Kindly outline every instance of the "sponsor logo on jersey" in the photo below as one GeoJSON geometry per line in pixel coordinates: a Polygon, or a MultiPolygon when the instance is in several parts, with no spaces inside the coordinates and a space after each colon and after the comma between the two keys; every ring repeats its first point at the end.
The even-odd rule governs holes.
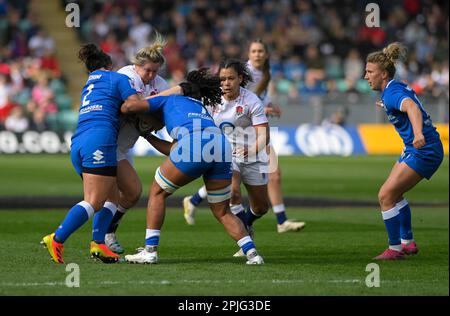
{"type": "Polygon", "coordinates": [[[92,163],[97,164],[105,163],[104,159],[103,161],[104,156],[102,151],[98,150],[96,150],[93,154],[93,159],[96,160],[92,163]]]}

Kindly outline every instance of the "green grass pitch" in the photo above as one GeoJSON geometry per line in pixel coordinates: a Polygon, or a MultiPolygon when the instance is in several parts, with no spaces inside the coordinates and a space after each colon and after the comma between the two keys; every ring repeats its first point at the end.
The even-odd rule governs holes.
{"type": "MultiPolygon", "coordinates": [[[[271,212],[255,224],[255,241],[266,262],[264,266],[245,266],[245,259],[231,257],[238,248],[206,208],[199,209],[196,226],[187,226],[184,222],[181,207],[168,209],[159,247],[160,261],[157,265],[104,264],[89,259],[90,221],[78,231],[65,243],[65,263],[78,263],[80,270],[80,288],[69,288],[64,283],[69,274],[64,266],[51,263],[48,254],[39,244],[40,238],[56,229],[68,210],[0,210],[0,250],[3,255],[0,265],[0,295],[197,295],[201,296],[222,295],[262,296],[311,295],[449,295],[449,252],[448,207],[414,207],[415,202],[428,202],[448,204],[448,156],[440,169],[431,181],[424,181],[405,196],[411,201],[414,233],[421,253],[400,262],[378,262],[380,271],[380,287],[366,287],[366,266],[373,262],[372,258],[385,248],[387,240],[384,226],[378,209],[361,207],[345,208],[288,208],[288,217],[306,221],[307,227],[299,233],[277,234],[275,216],[271,212]]],[[[396,158],[392,157],[356,157],[282,158],[280,163],[284,176],[283,182],[285,194],[289,196],[331,198],[376,201],[377,190],[387,176],[396,158]]],[[[71,169],[69,156],[2,156],[0,158],[0,196],[45,195],[57,195],[68,196],[81,194],[81,182],[71,169]]],[[[145,231],[145,211],[137,208],[128,213],[117,233],[128,254],[143,244],[145,231]]],[[[136,165],[146,192],[154,171],[161,158],[137,158],[136,165]]],[[[180,190],[179,195],[191,193],[197,188],[194,184],[180,190]]],[[[36,208],[40,205],[37,197],[36,208]]]]}

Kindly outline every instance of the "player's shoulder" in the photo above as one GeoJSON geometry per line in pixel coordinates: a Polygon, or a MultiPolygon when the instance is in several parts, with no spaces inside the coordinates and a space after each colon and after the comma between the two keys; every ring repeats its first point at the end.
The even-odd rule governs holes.
{"type": "Polygon", "coordinates": [[[259,97],[253,92],[245,88],[240,87],[240,94],[242,97],[244,102],[250,105],[255,106],[263,106],[263,105],[259,97]]]}
{"type": "Polygon", "coordinates": [[[401,92],[407,90],[408,85],[406,83],[396,80],[393,79],[393,80],[389,82],[385,89],[387,93],[396,93],[401,92]]]}

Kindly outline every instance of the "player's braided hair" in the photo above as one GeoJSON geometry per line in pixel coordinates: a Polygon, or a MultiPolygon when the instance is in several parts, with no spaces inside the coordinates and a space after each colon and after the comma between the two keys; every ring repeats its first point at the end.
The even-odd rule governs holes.
{"type": "Polygon", "coordinates": [[[250,72],[245,64],[239,60],[235,59],[228,59],[221,62],[218,70],[218,74],[223,69],[231,68],[235,70],[238,75],[238,76],[242,76],[242,81],[240,84],[241,87],[245,87],[248,83],[248,82],[253,81],[253,78],[250,72]]]}
{"type": "Polygon", "coordinates": [[[183,91],[183,95],[191,97],[198,100],[202,101],[204,106],[210,106],[214,107],[221,102],[222,91],[220,85],[220,79],[216,76],[210,73],[208,68],[200,68],[200,69],[189,72],[187,76],[187,81],[180,84],[183,91]]]}
{"type": "Polygon", "coordinates": [[[395,63],[398,59],[402,61],[406,60],[407,54],[407,49],[405,45],[399,42],[395,42],[390,44],[381,51],[379,51],[372,53],[367,56],[366,62],[373,63],[377,64],[382,70],[386,70],[388,72],[389,78],[393,78],[395,74],[396,70],[395,63]]]}
{"type": "Polygon", "coordinates": [[[95,44],[90,43],[82,45],[78,53],[78,57],[85,65],[89,73],[101,68],[108,68],[112,65],[112,61],[110,56],[97,47],[95,44]]]}

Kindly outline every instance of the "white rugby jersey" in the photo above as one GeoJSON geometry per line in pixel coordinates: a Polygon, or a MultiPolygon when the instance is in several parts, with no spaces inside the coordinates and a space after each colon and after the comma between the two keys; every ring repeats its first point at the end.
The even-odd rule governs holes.
{"type": "MultiPolygon", "coordinates": [[[[249,70],[253,78],[253,81],[248,82],[246,88],[247,89],[255,93],[256,88],[258,84],[262,79],[263,75],[263,71],[259,70],[252,66],[250,60],[248,61],[247,62],[247,67],[249,70]]],[[[271,102],[270,98],[268,94],[268,90],[266,87],[266,90],[262,91],[258,97],[262,102],[264,107],[267,107],[271,102]]]]}
{"type": "MultiPolygon", "coordinates": [[[[252,92],[244,88],[240,87],[240,92],[238,97],[234,100],[228,102],[222,95],[222,102],[214,108],[209,108],[210,113],[213,118],[215,123],[224,133],[231,145],[234,153],[236,148],[249,147],[253,146],[255,142],[255,135],[252,126],[267,123],[269,122],[264,112],[264,108],[260,99],[252,92]],[[246,128],[247,133],[244,132],[246,128]]],[[[260,157],[265,159],[267,157],[260,157]]]]}
{"type": "Polygon", "coordinates": [[[137,92],[141,94],[145,97],[156,94],[169,88],[168,84],[163,78],[158,75],[153,80],[149,82],[150,83],[145,86],[141,78],[138,74],[135,69],[135,65],[129,65],[121,68],[117,72],[125,75],[130,78],[132,88],[134,88],[137,92]]]}
{"type": "MultiPolygon", "coordinates": [[[[130,82],[132,87],[140,94],[144,97],[156,94],[163,91],[168,89],[169,87],[168,83],[164,79],[158,75],[149,84],[145,85],[144,84],[141,78],[136,71],[134,65],[129,65],[121,68],[117,72],[125,75],[130,78],[130,82]]],[[[123,158],[129,149],[133,147],[139,137],[139,131],[135,128],[134,122],[128,121],[121,119],[119,132],[118,139],[118,148],[117,146],[118,157],[123,158]]]]}

